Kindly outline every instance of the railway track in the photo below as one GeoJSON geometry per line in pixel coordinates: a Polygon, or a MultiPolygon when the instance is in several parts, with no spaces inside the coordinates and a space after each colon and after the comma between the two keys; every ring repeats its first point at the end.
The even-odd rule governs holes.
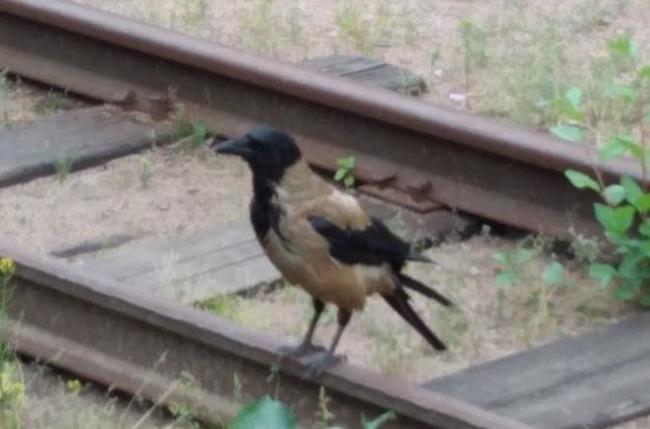
{"type": "MultiPolygon", "coordinates": [[[[257,123],[271,123],[297,136],[310,164],[330,171],[339,156],[354,155],[357,160],[356,174],[362,182],[399,190],[415,200],[431,201],[502,223],[562,238],[568,238],[570,226],[578,233],[592,235],[599,230],[591,213],[594,196],[573,188],[561,174],[567,167],[586,171],[592,166],[583,148],[532,132],[326,76],[293,66],[241,53],[210,43],[60,0],[5,0],[0,5],[0,66],[20,75],[96,99],[164,116],[174,102],[183,104],[186,112],[224,135],[237,135],[257,123]]],[[[642,174],[636,166],[621,161],[602,167],[605,180],[627,173],[640,180],[642,174]]]]}
{"type": "MultiPolygon", "coordinates": [[[[34,257],[4,242],[0,247],[0,254],[13,256],[17,264],[16,277],[19,284],[12,297],[10,339],[20,352],[99,383],[158,402],[190,403],[199,417],[208,420],[230,418],[240,405],[232,398],[236,383],[241,383],[247,396],[255,397],[274,392],[283,400],[290,403],[301,419],[308,420],[318,408],[319,383],[301,380],[305,367],[295,360],[282,363],[277,384],[266,381],[279,361],[275,351],[281,344],[274,338],[249,331],[200,311],[167,303],[125,291],[109,280],[97,278],[56,261],[34,257]],[[168,388],[181,378],[181,373],[189,373],[200,385],[188,391],[168,392],[168,388]]],[[[423,388],[346,364],[329,371],[320,382],[326,388],[339,422],[355,428],[362,415],[375,415],[387,409],[395,410],[400,420],[394,427],[407,428],[414,427],[523,429],[527,426],[423,388]]]]}
{"type": "MultiPolygon", "coordinates": [[[[586,235],[598,231],[591,215],[592,195],[574,189],[560,173],[566,168],[587,169],[591,166],[583,150],[541,135],[434,106],[276,62],[239,53],[204,42],[60,0],[6,0],[0,3],[0,67],[19,75],[130,110],[143,111],[158,119],[167,117],[174,103],[183,103],[186,114],[200,120],[222,135],[236,135],[257,123],[271,123],[296,135],[312,166],[331,171],[340,155],[355,155],[357,162],[356,174],[363,183],[399,191],[415,203],[435,203],[534,232],[566,238],[570,227],[586,235]]],[[[18,284],[11,310],[11,338],[19,351],[102,384],[151,399],[190,403],[201,418],[229,418],[240,405],[232,396],[237,376],[249,396],[259,396],[276,390],[266,380],[276,367],[279,341],[190,309],[129,292],[115,282],[52,259],[37,257],[0,239],[0,254],[16,259],[18,284]],[[188,391],[167,391],[184,372],[192,374],[200,387],[188,391]]],[[[392,408],[400,418],[394,427],[487,428],[514,429],[528,426],[430,390],[346,364],[332,369],[322,379],[340,423],[356,427],[362,414],[373,415],[392,408]]],[[[300,361],[284,361],[279,367],[280,398],[292,404],[303,421],[311,417],[318,404],[318,384],[300,379],[304,368],[300,361]]],[[[604,168],[605,178],[625,173],[640,179],[640,172],[622,161],[604,168]]]]}

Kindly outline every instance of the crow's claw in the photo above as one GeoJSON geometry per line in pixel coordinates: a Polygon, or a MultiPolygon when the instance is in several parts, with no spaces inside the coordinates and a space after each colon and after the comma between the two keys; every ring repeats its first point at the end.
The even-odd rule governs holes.
{"type": "Polygon", "coordinates": [[[311,363],[308,364],[308,368],[304,375],[303,374],[303,379],[317,379],[322,374],[324,370],[335,365],[346,361],[345,356],[336,356],[327,351],[318,354],[311,363]]]}
{"type": "Polygon", "coordinates": [[[325,351],[324,347],[316,345],[309,343],[302,342],[297,346],[286,346],[280,347],[277,351],[281,359],[290,358],[297,358],[305,355],[314,353],[318,352],[320,353],[325,351]]]}

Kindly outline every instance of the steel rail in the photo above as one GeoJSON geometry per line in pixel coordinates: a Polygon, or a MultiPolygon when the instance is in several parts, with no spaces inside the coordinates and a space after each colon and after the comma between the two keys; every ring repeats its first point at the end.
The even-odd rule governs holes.
{"type": "MultiPolygon", "coordinates": [[[[13,257],[17,265],[15,275],[17,286],[13,289],[9,312],[12,327],[10,338],[19,351],[94,381],[132,394],[136,393],[155,402],[190,401],[204,418],[230,418],[238,406],[233,398],[238,378],[243,396],[253,398],[266,394],[278,394],[281,399],[290,403],[303,422],[307,422],[318,408],[318,383],[300,379],[305,369],[299,362],[290,360],[282,363],[274,381],[267,382],[273,368],[278,362],[277,349],[280,345],[276,338],[249,331],[201,311],[125,292],[109,281],[93,277],[53,258],[36,258],[7,243],[0,243],[0,255],[13,257]],[[188,372],[196,382],[190,390],[169,389],[188,372]]],[[[435,427],[441,428],[526,429],[526,425],[518,423],[396,378],[387,377],[349,364],[341,364],[325,373],[320,382],[326,389],[338,422],[354,427],[358,425],[362,414],[375,415],[387,409],[395,410],[399,419],[392,427],[406,428],[435,427]]]]}
{"type": "MultiPolygon", "coordinates": [[[[165,106],[167,94],[184,104],[186,113],[226,135],[240,134],[252,124],[269,123],[296,134],[309,162],[320,168],[332,169],[338,156],[351,154],[357,157],[357,173],[363,181],[392,187],[407,193],[415,199],[437,201],[453,208],[532,231],[567,238],[570,226],[580,233],[593,234],[599,231],[590,210],[596,196],[573,188],[561,174],[566,167],[589,171],[591,164],[583,148],[562,142],[544,135],[483,118],[439,107],[403,96],[304,70],[292,65],[235,51],[221,46],[62,0],[3,0],[0,4],[0,66],[29,78],[65,88],[83,95],[142,109],[165,106]]],[[[641,173],[634,165],[622,161],[603,167],[603,175],[608,181],[626,173],[640,179],[641,173]]]]}

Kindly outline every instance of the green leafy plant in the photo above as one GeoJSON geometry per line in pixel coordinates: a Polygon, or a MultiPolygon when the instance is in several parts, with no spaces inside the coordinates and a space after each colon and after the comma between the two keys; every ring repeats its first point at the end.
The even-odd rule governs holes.
{"type": "Polygon", "coordinates": [[[79,395],[83,387],[83,384],[77,379],[71,379],[66,382],[66,389],[71,393],[74,395],[79,395]]]}
{"type": "Polygon", "coordinates": [[[337,169],[334,175],[334,180],[342,183],[347,188],[352,188],[355,183],[355,178],[353,174],[353,171],[356,165],[356,159],[352,156],[337,159],[337,169]]]}
{"type": "Polygon", "coordinates": [[[522,308],[528,309],[527,315],[520,325],[519,330],[523,340],[529,343],[539,335],[552,330],[556,325],[556,319],[553,312],[552,298],[560,290],[567,285],[567,281],[564,266],[558,261],[554,259],[548,262],[542,267],[539,263],[539,256],[550,249],[551,242],[544,237],[529,237],[519,242],[515,248],[501,251],[492,256],[499,265],[499,270],[495,278],[495,282],[498,288],[493,305],[496,319],[504,319],[506,312],[506,305],[515,302],[520,312],[522,308]],[[506,287],[517,286],[508,293],[508,303],[506,299],[506,287]]]}
{"type": "Polygon", "coordinates": [[[519,245],[515,250],[504,250],[496,253],[492,256],[499,265],[499,271],[495,278],[496,285],[509,286],[527,280],[527,275],[524,270],[524,266],[539,254],[539,249],[533,248],[529,248],[519,245]]]}
{"type": "Polygon", "coordinates": [[[284,404],[267,396],[261,399],[246,405],[239,411],[233,421],[228,425],[228,429],[290,429],[297,428],[297,422],[295,417],[291,410],[284,404]]]}
{"type": "MultiPolygon", "coordinates": [[[[613,283],[614,296],[623,301],[637,301],[644,306],[650,306],[650,221],[650,193],[633,178],[628,176],[621,177],[617,183],[606,183],[597,164],[594,164],[592,175],[574,170],[565,170],[565,175],[573,186],[598,193],[603,202],[594,204],[594,215],[619,259],[617,263],[590,262],[589,274],[604,288],[613,283]]],[[[607,45],[612,67],[624,74],[627,79],[620,78],[615,81],[606,82],[606,93],[627,111],[635,113],[630,127],[634,132],[613,134],[598,150],[597,157],[601,164],[623,156],[628,156],[639,162],[643,183],[647,178],[647,171],[650,164],[650,150],[647,146],[646,129],[650,121],[648,115],[650,104],[649,89],[650,77],[650,65],[639,67],[635,65],[637,45],[625,36],[609,41],[607,45]]],[[[565,125],[559,133],[557,128],[551,132],[565,140],[580,141],[578,127],[590,127],[583,122],[578,125],[565,125]]],[[[575,114],[577,122],[587,116],[575,114]]],[[[581,106],[578,100],[575,106],[578,113],[581,106]]]]}
{"type": "Polygon", "coordinates": [[[543,282],[547,285],[553,286],[560,285],[564,278],[564,267],[560,262],[556,261],[551,261],[545,268],[543,272],[542,277],[543,282]]]}
{"type": "MultiPolygon", "coordinates": [[[[171,145],[183,149],[196,149],[204,145],[208,131],[206,126],[201,121],[188,119],[183,104],[177,104],[172,113],[170,137],[172,141],[176,141],[179,143],[171,145]]],[[[155,131],[149,135],[155,147],[156,136],[155,131]]]]}
{"type": "Polygon", "coordinates": [[[575,187],[596,192],[601,196],[603,203],[594,203],[594,215],[602,227],[606,239],[614,246],[616,254],[621,257],[619,262],[614,264],[591,262],[588,274],[604,287],[615,281],[614,295],[622,301],[638,300],[643,306],[650,306],[650,288],[647,282],[650,278],[650,205],[650,194],[641,188],[635,180],[627,176],[623,176],[618,183],[606,185],[601,180],[595,179],[588,175],[574,170],[566,170],[565,175],[575,187]]]}
{"type": "MultiPolygon", "coordinates": [[[[607,55],[592,64],[592,79],[587,79],[585,91],[576,86],[572,86],[559,93],[552,99],[542,101],[541,105],[554,120],[555,125],[550,128],[551,133],[562,139],[577,143],[585,141],[588,136],[595,138],[598,145],[603,134],[619,134],[621,129],[640,127],[645,119],[647,98],[643,93],[648,91],[645,82],[650,74],[650,66],[637,67],[637,44],[626,36],[607,41],[606,48],[607,55]]],[[[609,153],[602,154],[611,158],[620,154],[621,147],[607,143],[609,153]]]]}
{"type": "Polygon", "coordinates": [[[550,128],[550,132],[561,139],[574,142],[582,142],[584,139],[584,134],[582,128],[578,125],[584,120],[584,115],[581,109],[583,94],[581,89],[573,85],[565,91],[561,96],[557,96],[549,103],[549,107],[554,111],[557,123],[558,124],[550,128]]]}
{"type": "Polygon", "coordinates": [[[365,417],[362,417],[362,429],[378,429],[385,423],[391,420],[396,419],[396,414],[392,411],[388,411],[374,419],[369,421],[366,420],[365,417]]]}
{"type": "MultiPolygon", "coordinates": [[[[249,403],[243,406],[232,421],[227,426],[228,429],[298,429],[297,419],[290,408],[281,402],[266,396],[258,400],[249,403]]],[[[379,429],[382,425],[396,417],[395,412],[389,411],[369,421],[362,415],[361,429],[379,429]]],[[[329,429],[340,429],[340,427],[330,426],[329,429]]]]}
{"type": "Polygon", "coordinates": [[[193,149],[200,147],[205,143],[206,138],[207,130],[204,124],[200,122],[196,121],[191,124],[191,135],[190,133],[191,141],[191,145],[193,149]]]}

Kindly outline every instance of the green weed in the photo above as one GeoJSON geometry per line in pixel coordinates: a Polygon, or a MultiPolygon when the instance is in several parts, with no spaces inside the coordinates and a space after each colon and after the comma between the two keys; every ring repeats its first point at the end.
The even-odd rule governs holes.
{"type": "MultiPolygon", "coordinates": [[[[283,403],[275,399],[266,396],[258,400],[253,401],[245,405],[240,409],[235,417],[228,425],[228,429],[272,428],[275,429],[298,429],[298,424],[297,419],[290,408],[283,403]]],[[[395,413],[390,410],[369,421],[363,416],[361,416],[361,429],[378,429],[387,422],[396,418],[395,413]]],[[[334,429],[338,426],[328,426],[329,422],[334,418],[328,408],[329,399],[325,394],[325,390],[321,387],[319,394],[319,408],[324,403],[328,418],[323,421],[316,421],[317,427],[326,427],[334,429]]]]}
{"type": "Polygon", "coordinates": [[[318,403],[318,408],[315,414],[315,426],[318,428],[328,428],[333,421],[337,418],[330,408],[330,404],[331,400],[327,394],[325,389],[322,385],[319,390],[318,403]]]}
{"type": "Polygon", "coordinates": [[[493,257],[499,265],[499,271],[495,278],[496,284],[502,286],[510,286],[525,283],[530,280],[529,275],[526,269],[528,263],[534,259],[540,252],[539,248],[529,247],[523,241],[515,249],[511,250],[510,249],[497,252],[493,257]]]}
{"type": "MultiPolygon", "coordinates": [[[[195,120],[187,120],[185,113],[185,108],[181,105],[179,105],[174,108],[174,112],[172,114],[172,122],[170,134],[171,141],[182,141],[179,143],[181,148],[197,149],[203,146],[205,142],[207,134],[207,127],[201,121],[195,120]]],[[[155,138],[155,132],[149,137],[153,139],[155,138]]]]}
{"type": "MultiPolygon", "coordinates": [[[[606,47],[606,55],[591,64],[591,78],[587,79],[584,90],[577,86],[568,87],[558,95],[553,103],[547,103],[544,107],[553,112],[556,122],[550,129],[551,133],[562,139],[577,143],[581,143],[591,138],[599,146],[605,135],[626,135],[626,133],[644,133],[647,111],[648,93],[647,76],[650,72],[649,66],[642,67],[637,64],[637,55],[638,47],[634,41],[626,37],[609,40],[606,47]]],[[[606,143],[608,147],[615,151],[616,144],[606,143]]]]}
{"type": "Polygon", "coordinates": [[[196,121],[191,124],[192,128],[190,136],[191,138],[191,146],[194,150],[204,145],[206,138],[207,130],[204,124],[200,122],[196,121]]]}
{"type": "Polygon", "coordinates": [[[68,177],[71,171],[73,165],[73,161],[68,158],[60,158],[55,161],[54,166],[56,174],[60,182],[65,181],[68,177]]]}
{"type": "Polygon", "coordinates": [[[68,391],[74,395],[79,395],[83,387],[83,385],[79,380],[75,379],[71,379],[66,382],[66,387],[68,391]]]}
{"type": "Polygon", "coordinates": [[[353,171],[356,165],[356,159],[352,155],[347,157],[337,159],[337,169],[334,175],[334,180],[342,183],[346,188],[350,188],[354,187],[355,182],[355,178],[353,174],[353,171]]]}
{"type": "Polygon", "coordinates": [[[596,238],[588,238],[576,233],[571,227],[569,231],[573,238],[570,244],[570,250],[578,262],[584,264],[590,264],[596,261],[601,254],[602,250],[602,243],[596,238]]]}
{"type": "Polygon", "coordinates": [[[203,310],[209,311],[211,313],[229,319],[236,319],[242,304],[242,299],[237,296],[229,294],[217,295],[201,302],[197,303],[197,307],[203,310]]]}
{"type": "Polygon", "coordinates": [[[551,332],[557,327],[557,318],[553,307],[554,297],[569,285],[564,265],[555,259],[551,260],[544,265],[540,267],[539,261],[532,263],[544,252],[550,248],[550,241],[543,237],[528,237],[518,243],[515,248],[498,252],[493,256],[500,268],[494,280],[498,288],[493,306],[496,320],[502,320],[506,319],[506,313],[521,312],[525,310],[525,316],[519,326],[520,336],[528,345],[543,332],[551,332]]]}
{"type": "MultiPolygon", "coordinates": [[[[598,149],[597,158],[600,163],[606,163],[622,156],[630,156],[638,162],[643,182],[647,181],[647,172],[650,165],[650,152],[648,148],[647,129],[650,122],[650,65],[637,65],[637,43],[626,37],[620,37],[607,42],[608,56],[596,66],[597,83],[590,94],[595,101],[587,103],[576,97],[574,105],[576,115],[571,122],[566,121],[551,128],[551,132],[561,138],[574,142],[581,142],[585,140],[584,130],[592,130],[597,137],[607,132],[599,128],[605,119],[614,116],[620,126],[598,149]]],[[[592,175],[569,169],[564,173],[573,186],[596,192],[603,202],[594,204],[594,216],[601,226],[605,237],[619,258],[618,262],[611,264],[594,261],[589,264],[589,273],[603,288],[613,284],[614,297],[622,301],[635,301],[650,308],[650,288],[648,284],[650,271],[650,193],[632,177],[622,176],[617,183],[606,184],[597,164],[594,164],[592,175]]]]}

